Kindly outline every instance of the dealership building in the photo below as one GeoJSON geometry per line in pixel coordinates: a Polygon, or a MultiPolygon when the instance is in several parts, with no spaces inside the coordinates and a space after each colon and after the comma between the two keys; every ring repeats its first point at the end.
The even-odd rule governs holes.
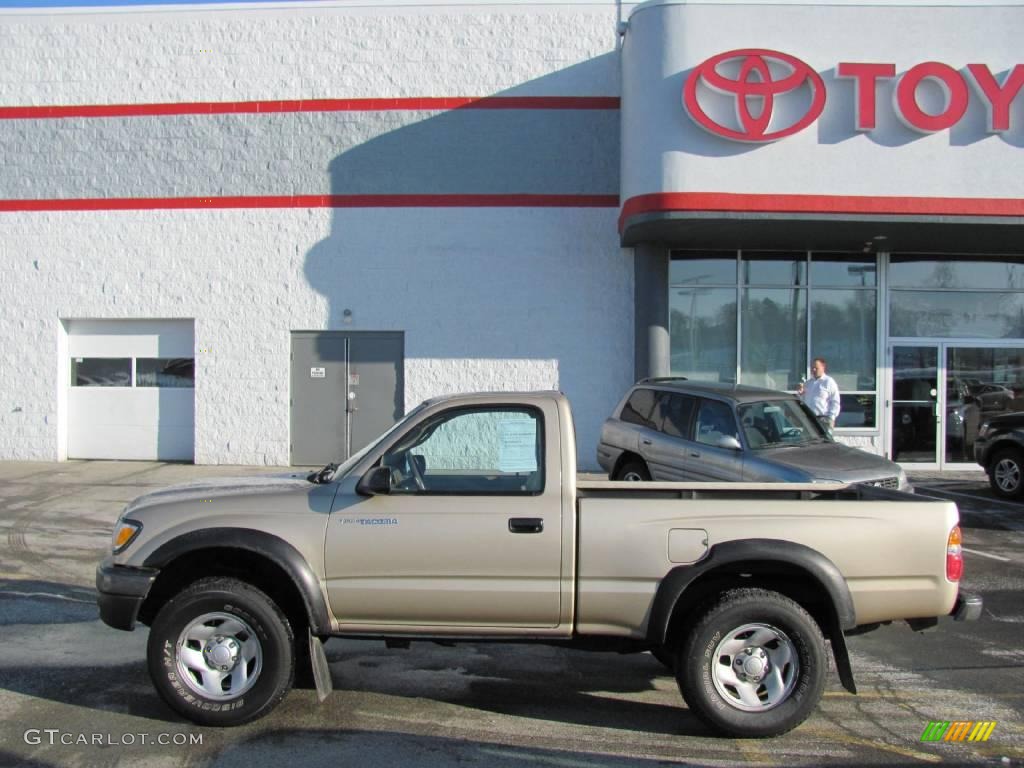
{"type": "Polygon", "coordinates": [[[1024,404],[1024,2],[653,0],[647,3],[321,0],[246,3],[0,0],[0,399],[0,459],[167,459],[209,464],[315,464],[345,458],[426,397],[473,390],[562,389],[573,402],[581,467],[594,469],[600,425],[636,378],[668,375],[796,390],[813,357],[823,356],[843,395],[836,437],[916,468],[942,469],[966,463],[980,422],[1024,404]]]}

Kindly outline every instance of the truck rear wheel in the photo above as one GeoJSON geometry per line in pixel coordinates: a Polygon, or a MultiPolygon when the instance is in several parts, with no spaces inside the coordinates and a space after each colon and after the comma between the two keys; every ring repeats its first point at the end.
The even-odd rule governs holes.
{"type": "Polygon", "coordinates": [[[235,726],[257,719],[271,711],[291,688],[294,675],[293,637],[289,623],[278,607],[266,594],[252,586],[231,578],[207,578],[194,583],[163,606],[152,625],[148,641],[147,658],[150,675],[159,694],[172,709],[193,722],[211,726],[235,726]]]}
{"type": "Polygon", "coordinates": [[[703,613],[684,640],[676,675],[683,696],[693,714],[716,730],[733,737],[754,738],[780,735],[796,727],[809,716],[822,695],[827,669],[827,658],[823,636],[815,620],[798,604],[779,593],[760,589],[737,589],[725,593],[703,613]]]}

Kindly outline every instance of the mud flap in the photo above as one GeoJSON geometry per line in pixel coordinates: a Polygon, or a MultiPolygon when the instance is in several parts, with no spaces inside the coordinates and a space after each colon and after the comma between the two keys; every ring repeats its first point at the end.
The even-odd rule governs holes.
{"type": "Polygon", "coordinates": [[[832,632],[830,637],[838,675],[843,687],[852,694],[856,694],[857,692],[847,647],[845,641],[845,637],[842,631],[837,628],[832,632]]]}
{"type": "Polygon", "coordinates": [[[321,704],[333,690],[333,683],[330,672],[329,667],[321,640],[309,631],[309,653],[318,699],[321,704]]]}

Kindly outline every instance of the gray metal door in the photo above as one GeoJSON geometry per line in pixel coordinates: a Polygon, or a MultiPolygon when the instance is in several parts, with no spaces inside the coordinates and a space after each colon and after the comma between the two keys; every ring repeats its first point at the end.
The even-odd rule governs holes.
{"type": "Polygon", "coordinates": [[[291,411],[291,464],[296,465],[315,465],[342,461],[380,435],[404,413],[404,335],[400,332],[325,332],[292,332],[291,411]]]}

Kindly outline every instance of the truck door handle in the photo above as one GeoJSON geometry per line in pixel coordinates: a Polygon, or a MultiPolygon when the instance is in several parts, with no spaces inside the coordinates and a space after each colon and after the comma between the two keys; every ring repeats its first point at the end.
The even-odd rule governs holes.
{"type": "Polygon", "coordinates": [[[688,454],[692,457],[696,458],[700,458],[701,457],[701,453],[692,451],[688,454]]]}
{"type": "Polygon", "coordinates": [[[543,518],[510,518],[508,521],[508,528],[511,533],[539,533],[543,531],[543,518]]]}
{"type": "Polygon", "coordinates": [[[641,440],[641,444],[648,446],[652,445],[652,441],[650,440],[641,440]]]}

